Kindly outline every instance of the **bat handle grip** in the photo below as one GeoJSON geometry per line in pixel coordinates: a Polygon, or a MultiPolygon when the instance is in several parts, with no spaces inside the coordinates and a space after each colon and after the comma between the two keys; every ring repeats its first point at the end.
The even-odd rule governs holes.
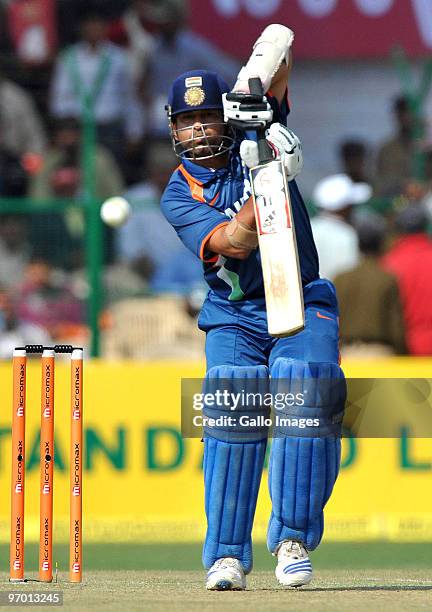
{"type": "Polygon", "coordinates": [[[259,163],[266,163],[271,161],[274,159],[273,154],[273,150],[266,139],[265,129],[257,130],[257,137],[258,151],[259,163]]]}
{"type": "MultiPolygon", "coordinates": [[[[273,151],[266,139],[266,132],[265,128],[256,129],[256,133],[258,146],[259,163],[266,163],[273,160],[273,151]]],[[[251,94],[259,96],[263,96],[264,94],[262,83],[259,77],[254,77],[249,79],[248,83],[251,94]]]]}

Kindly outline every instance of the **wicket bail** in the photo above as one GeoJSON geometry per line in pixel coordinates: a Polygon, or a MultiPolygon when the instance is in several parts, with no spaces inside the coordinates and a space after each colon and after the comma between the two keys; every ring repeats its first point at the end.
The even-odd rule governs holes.
{"type": "Polygon", "coordinates": [[[41,354],[42,372],[41,398],[40,461],[40,527],[39,550],[39,581],[51,582],[53,577],[53,541],[52,536],[53,522],[54,462],[54,398],[55,376],[55,354],[69,353],[71,357],[70,462],[70,526],[69,543],[70,547],[69,576],[71,582],[79,583],[82,579],[82,514],[83,390],[83,349],[65,345],[56,345],[52,347],[44,347],[40,345],[28,345],[14,349],[13,356],[13,388],[11,508],[10,575],[10,582],[25,582],[24,571],[24,522],[25,460],[26,375],[27,354],[41,354]]]}

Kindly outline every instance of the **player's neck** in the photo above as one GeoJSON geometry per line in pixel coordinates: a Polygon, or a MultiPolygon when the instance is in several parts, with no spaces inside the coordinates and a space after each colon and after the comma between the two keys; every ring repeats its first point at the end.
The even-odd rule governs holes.
{"type": "Polygon", "coordinates": [[[201,160],[197,159],[194,160],[195,163],[206,168],[215,170],[227,167],[229,157],[229,153],[224,154],[224,155],[201,160]]]}

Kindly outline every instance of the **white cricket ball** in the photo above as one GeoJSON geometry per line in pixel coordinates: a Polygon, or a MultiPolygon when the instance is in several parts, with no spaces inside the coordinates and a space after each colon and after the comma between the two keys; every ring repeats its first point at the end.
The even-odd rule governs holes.
{"type": "Polygon", "coordinates": [[[108,199],[103,203],[100,212],[102,220],[108,225],[112,227],[118,227],[125,223],[129,216],[131,211],[130,205],[126,199],[122,197],[116,196],[108,199]]]}

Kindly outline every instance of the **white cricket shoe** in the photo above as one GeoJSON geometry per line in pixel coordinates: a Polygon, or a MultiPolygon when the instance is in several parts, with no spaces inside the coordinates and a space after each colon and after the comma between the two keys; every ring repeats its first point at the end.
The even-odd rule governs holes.
{"type": "Polygon", "coordinates": [[[228,590],[244,590],[246,587],[246,578],[241,564],[238,559],[230,557],[218,559],[209,570],[207,574],[206,589],[211,590],[217,590],[221,591],[228,590]]]}
{"type": "Polygon", "coordinates": [[[285,541],[280,546],[277,552],[278,562],[275,572],[276,577],[282,586],[297,587],[305,585],[311,581],[313,576],[311,563],[306,550],[302,543],[295,541],[285,541]]]}

